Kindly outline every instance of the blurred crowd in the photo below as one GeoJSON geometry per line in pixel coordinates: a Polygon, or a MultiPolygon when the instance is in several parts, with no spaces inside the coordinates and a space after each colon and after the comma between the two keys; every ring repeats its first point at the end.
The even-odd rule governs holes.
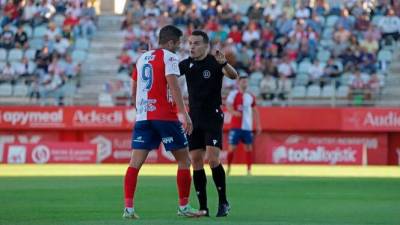
{"type": "Polygon", "coordinates": [[[96,30],[96,13],[92,3],[96,0],[0,0],[1,9],[0,24],[0,85],[6,86],[10,85],[17,86],[16,90],[26,90],[26,94],[34,98],[42,98],[53,97],[60,100],[65,93],[72,90],[65,90],[66,84],[70,84],[69,88],[79,86],[79,77],[82,63],[86,56],[90,39],[96,30]]]}
{"type": "MultiPolygon", "coordinates": [[[[298,86],[323,88],[328,85],[341,90],[343,86],[347,88],[349,96],[360,93],[367,96],[378,96],[384,84],[384,77],[388,70],[393,49],[400,35],[400,0],[351,0],[345,1],[309,0],[255,1],[247,7],[231,1],[183,0],[179,1],[169,0],[132,0],[127,3],[124,20],[121,27],[124,33],[124,45],[120,55],[120,73],[131,73],[132,68],[140,52],[149,45],[151,49],[157,46],[157,35],[159,28],[167,24],[174,24],[183,29],[186,37],[195,29],[203,29],[208,33],[212,41],[212,51],[219,49],[225,53],[229,61],[242,73],[250,76],[250,90],[261,99],[274,101],[287,98],[292,89],[298,86]]],[[[227,80],[224,83],[224,95],[235,86],[235,82],[227,80]]],[[[188,45],[186,40],[179,54],[183,57],[188,56],[188,45]]]]}

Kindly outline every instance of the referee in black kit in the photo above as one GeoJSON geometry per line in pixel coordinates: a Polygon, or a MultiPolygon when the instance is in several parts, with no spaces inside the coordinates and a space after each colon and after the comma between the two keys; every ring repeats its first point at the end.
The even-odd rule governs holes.
{"type": "Polygon", "coordinates": [[[185,75],[189,96],[189,106],[190,110],[189,114],[193,122],[193,131],[189,138],[189,147],[193,168],[193,176],[194,184],[199,202],[200,210],[206,210],[209,216],[207,201],[206,186],[207,180],[204,168],[204,161],[206,154],[212,172],[212,176],[218,192],[219,202],[217,217],[227,216],[229,212],[230,208],[226,195],[226,179],[224,169],[219,159],[219,154],[222,147],[222,131],[224,115],[221,109],[222,102],[221,97],[222,81],[224,75],[232,79],[236,79],[238,75],[236,71],[227,61],[223,53],[217,50],[214,56],[209,53],[209,39],[207,33],[196,29],[189,38],[190,57],[180,62],[179,66],[181,74],[185,75]]]}

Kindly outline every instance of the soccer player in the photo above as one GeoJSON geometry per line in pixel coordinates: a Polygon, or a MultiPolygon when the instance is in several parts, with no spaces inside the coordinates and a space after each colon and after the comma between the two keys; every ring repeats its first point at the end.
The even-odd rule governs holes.
{"type": "Polygon", "coordinates": [[[209,40],[208,36],[205,32],[197,30],[192,32],[189,38],[190,52],[190,57],[180,62],[179,66],[182,75],[185,75],[189,96],[189,114],[193,121],[193,131],[189,138],[189,149],[193,167],[193,176],[194,184],[200,206],[200,210],[205,210],[207,216],[209,215],[207,203],[206,185],[207,181],[204,169],[204,161],[206,154],[212,172],[212,176],[219,196],[219,203],[217,217],[227,216],[230,208],[226,195],[226,179],[224,169],[220,161],[219,156],[222,146],[222,130],[224,115],[221,106],[222,102],[221,97],[222,82],[224,75],[232,79],[237,78],[237,72],[227,61],[224,55],[218,50],[215,55],[209,54],[209,40]]]}
{"type": "Polygon", "coordinates": [[[228,164],[227,173],[230,174],[231,164],[234,157],[234,153],[240,141],[244,143],[246,154],[247,174],[250,175],[251,173],[252,157],[252,152],[253,136],[252,132],[253,124],[253,115],[255,120],[257,134],[261,133],[261,126],[259,117],[259,113],[256,107],[256,97],[247,91],[248,83],[247,76],[240,76],[238,82],[238,89],[234,90],[229,93],[226,101],[226,105],[228,110],[232,116],[231,123],[231,128],[229,134],[229,141],[228,164]]]}
{"type": "Polygon", "coordinates": [[[196,217],[206,214],[204,212],[193,209],[189,204],[189,198],[191,182],[190,167],[190,160],[186,135],[192,133],[192,122],[185,108],[181,93],[178,84],[177,77],[180,73],[178,63],[178,58],[175,53],[179,48],[181,41],[182,31],[174,26],[168,25],[161,29],[159,35],[159,49],[147,51],[140,56],[137,62],[136,67],[133,73],[133,98],[136,104],[136,123],[133,131],[132,146],[133,150],[129,166],[126,172],[124,183],[125,203],[125,208],[123,214],[123,218],[137,219],[138,217],[134,208],[134,197],[137,181],[138,174],[141,167],[150,151],[158,148],[161,141],[164,145],[166,150],[171,152],[174,156],[178,164],[177,179],[177,184],[179,199],[178,215],[190,217],[196,217]],[[182,116],[182,124],[178,121],[176,107],[182,116]]]}

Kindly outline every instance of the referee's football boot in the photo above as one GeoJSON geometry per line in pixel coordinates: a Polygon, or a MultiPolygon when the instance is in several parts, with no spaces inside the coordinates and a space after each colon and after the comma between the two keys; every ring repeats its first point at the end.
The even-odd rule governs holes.
{"type": "Polygon", "coordinates": [[[220,204],[218,207],[218,211],[216,215],[216,217],[224,217],[228,215],[231,208],[229,204],[230,203],[223,203],[225,204],[220,204]]]}

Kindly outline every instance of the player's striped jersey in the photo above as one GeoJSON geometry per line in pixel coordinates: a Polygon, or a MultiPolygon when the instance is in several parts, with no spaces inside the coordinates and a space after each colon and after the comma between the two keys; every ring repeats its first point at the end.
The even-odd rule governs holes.
{"type": "Polygon", "coordinates": [[[256,101],[255,96],[247,92],[243,93],[237,90],[233,90],[228,94],[227,101],[226,99],[227,104],[232,105],[234,110],[240,112],[240,116],[236,116],[232,115],[231,123],[230,125],[231,129],[241,129],[245,130],[252,131],[253,127],[253,121],[252,108],[256,106],[256,101]]]}
{"type": "Polygon", "coordinates": [[[180,75],[179,66],[179,60],[177,55],[165,49],[154,50],[148,51],[141,55],[137,61],[136,66],[134,69],[132,78],[137,82],[136,95],[136,121],[153,120],[167,120],[172,121],[177,120],[176,108],[167,84],[166,76],[171,75],[180,75]]]}

